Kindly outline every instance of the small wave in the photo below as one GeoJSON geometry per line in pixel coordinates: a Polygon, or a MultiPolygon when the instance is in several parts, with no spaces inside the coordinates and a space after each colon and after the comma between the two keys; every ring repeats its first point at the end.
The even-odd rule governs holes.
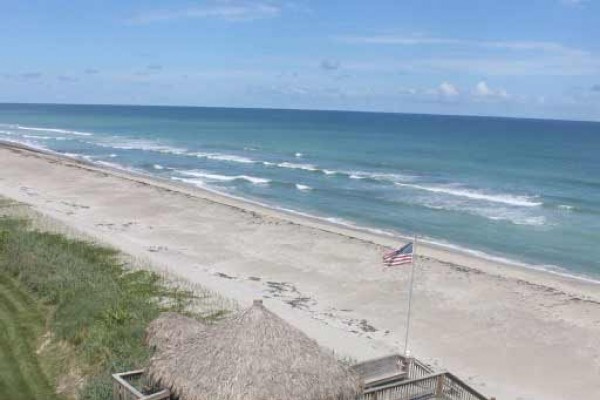
{"type": "Polygon", "coordinates": [[[131,150],[152,151],[166,154],[181,155],[185,155],[188,151],[187,149],[174,147],[150,141],[138,140],[140,141],[133,140],[131,141],[123,141],[114,143],[94,142],[88,142],[89,144],[96,145],[103,147],[124,150],[131,150]]]}
{"type": "Polygon", "coordinates": [[[472,255],[479,258],[501,263],[539,271],[569,278],[596,284],[600,284],[600,280],[585,276],[568,272],[567,270],[556,265],[536,264],[528,263],[513,259],[491,254],[480,250],[472,249],[458,245],[449,243],[440,239],[423,238],[421,241],[434,246],[448,249],[462,253],[472,255]]]}
{"type": "MultiPolygon", "coordinates": [[[[115,169],[125,170],[130,171],[131,169],[125,167],[119,164],[105,161],[98,160],[93,163],[97,164],[115,169]]],[[[84,156],[82,157],[87,157],[85,156],[84,156]]]]}
{"type": "Polygon", "coordinates": [[[556,207],[562,210],[568,211],[572,211],[574,210],[574,206],[562,204],[561,204],[556,207]]]}
{"type": "Polygon", "coordinates": [[[164,170],[164,167],[163,166],[158,164],[154,164],[153,167],[154,169],[159,170],[164,170]]]}
{"type": "Polygon", "coordinates": [[[299,158],[303,157],[303,153],[297,152],[295,154],[296,159],[297,158],[299,158]]]}
{"type": "Polygon", "coordinates": [[[313,190],[312,187],[308,186],[309,185],[295,184],[296,189],[303,191],[309,191],[313,190]]]}
{"type": "Polygon", "coordinates": [[[247,157],[226,154],[216,153],[193,153],[193,155],[199,158],[204,158],[212,160],[232,162],[248,164],[255,163],[257,162],[247,157]]]}
{"type": "Polygon", "coordinates": [[[517,208],[499,205],[478,205],[463,199],[445,198],[431,198],[422,196],[419,198],[414,199],[419,206],[425,207],[430,209],[463,213],[485,218],[494,221],[506,221],[516,225],[540,226],[544,226],[549,224],[545,216],[537,215],[531,215],[531,208],[517,208]]]}
{"type": "Polygon", "coordinates": [[[71,130],[52,128],[30,127],[18,125],[16,125],[15,128],[21,130],[33,131],[50,132],[66,134],[78,136],[93,136],[93,134],[94,133],[71,130]]]}
{"type": "Polygon", "coordinates": [[[547,221],[545,217],[541,216],[521,217],[516,217],[508,215],[504,216],[485,216],[492,220],[504,220],[512,222],[514,224],[519,225],[538,226],[542,226],[547,225],[547,221]]]}
{"type": "Polygon", "coordinates": [[[406,187],[419,190],[427,191],[435,193],[441,193],[459,197],[467,198],[477,200],[481,200],[490,202],[506,204],[514,206],[531,207],[536,207],[542,205],[542,202],[533,201],[532,197],[500,194],[489,194],[467,189],[462,189],[439,186],[429,186],[413,184],[395,182],[396,186],[406,187]]]}
{"type": "Polygon", "coordinates": [[[244,180],[254,184],[267,184],[272,181],[269,179],[263,178],[244,175],[238,175],[234,176],[214,174],[193,170],[176,170],[176,172],[180,174],[185,176],[189,176],[199,178],[204,178],[208,180],[217,181],[221,181],[225,182],[239,180],[244,180]]]}
{"type": "Polygon", "coordinates": [[[56,153],[46,147],[45,147],[38,143],[26,140],[21,140],[9,138],[2,138],[0,141],[6,142],[7,143],[11,143],[28,147],[32,149],[39,150],[39,151],[56,153]]]}
{"type": "Polygon", "coordinates": [[[183,178],[175,177],[171,177],[171,180],[182,182],[189,184],[191,184],[198,187],[205,188],[205,182],[199,179],[183,178]]]}
{"type": "Polygon", "coordinates": [[[36,135],[31,135],[23,134],[22,137],[26,138],[42,140],[50,140],[55,139],[57,140],[64,139],[64,137],[55,137],[36,135]]]}
{"type": "Polygon", "coordinates": [[[361,180],[369,180],[389,182],[396,183],[408,182],[413,181],[416,177],[407,175],[395,173],[370,172],[360,171],[352,171],[346,172],[342,171],[338,171],[335,173],[347,175],[350,179],[361,180]]]}
{"type": "Polygon", "coordinates": [[[316,172],[321,170],[315,166],[311,164],[301,164],[286,162],[282,162],[275,165],[282,168],[297,169],[311,171],[316,172]]]}

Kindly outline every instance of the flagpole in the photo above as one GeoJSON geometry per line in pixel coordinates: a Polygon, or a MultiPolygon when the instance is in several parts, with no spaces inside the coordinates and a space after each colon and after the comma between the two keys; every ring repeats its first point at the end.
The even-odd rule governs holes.
{"type": "Polygon", "coordinates": [[[416,261],[417,257],[416,253],[417,247],[417,236],[415,233],[412,252],[412,265],[410,277],[408,304],[407,320],[406,325],[405,343],[404,346],[404,355],[408,357],[408,346],[410,326],[411,314],[412,299],[413,291],[414,280],[416,261]]]}

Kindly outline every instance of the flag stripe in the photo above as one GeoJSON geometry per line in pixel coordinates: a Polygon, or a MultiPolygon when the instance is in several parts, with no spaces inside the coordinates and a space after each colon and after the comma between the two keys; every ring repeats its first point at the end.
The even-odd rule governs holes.
{"type": "Polygon", "coordinates": [[[413,243],[409,242],[408,244],[396,250],[391,250],[383,254],[383,264],[387,266],[395,266],[407,264],[411,263],[413,260],[413,243]]]}

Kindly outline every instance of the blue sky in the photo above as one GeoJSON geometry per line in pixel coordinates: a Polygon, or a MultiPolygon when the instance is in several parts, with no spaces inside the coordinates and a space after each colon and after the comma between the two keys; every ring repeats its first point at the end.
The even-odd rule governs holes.
{"type": "Polygon", "coordinates": [[[326,109],[513,116],[600,120],[600,0],[483,0],[305,1],[299,0],[223,1],[23,1],[1,0],[0,5],[0,102],[30,102],[143,104],[326,109]]]}

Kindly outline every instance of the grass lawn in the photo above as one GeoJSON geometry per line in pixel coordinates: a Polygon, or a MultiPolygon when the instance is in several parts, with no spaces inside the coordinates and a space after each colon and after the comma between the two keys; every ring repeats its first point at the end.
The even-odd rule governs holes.
{"type": "Polygon", "coordinates": [[[39,339],[44,332],[46,319],[43,310],[20,286],[20,285],[6,274],[0,272],[0,399],[23,400],[47,400],[57,399],[54,386],[49,381],[41,366],[36,350],[39,345],[39,339]]]}
{"type": "MultiPolygon", "coordinates": [[[[207,292],[199,295],[197,291],[184,290],[167,283],[163,278],[152,272],[126,269],[118,251],[61,235],[34,230],[28,221],[0,214],[0,398],[13,400],[58,399],[54,394],[60,378],[66,375],[76,375],[80,377],[74,390],[61,390],[66,397],[76,397],[83,400],[108,400],[112,397],[110,374],[143,367],[150,354],[143,342],[145,326],[162,311],[190,312],[192,306],[214,295],[207,292]],[[44,351],[37,351],[43,341],[47,342],[44,351]]],[[[227,304],[224,299],[222,307],[213,307],[197,317],[212,318],[223,315],[227,304]]]]}

